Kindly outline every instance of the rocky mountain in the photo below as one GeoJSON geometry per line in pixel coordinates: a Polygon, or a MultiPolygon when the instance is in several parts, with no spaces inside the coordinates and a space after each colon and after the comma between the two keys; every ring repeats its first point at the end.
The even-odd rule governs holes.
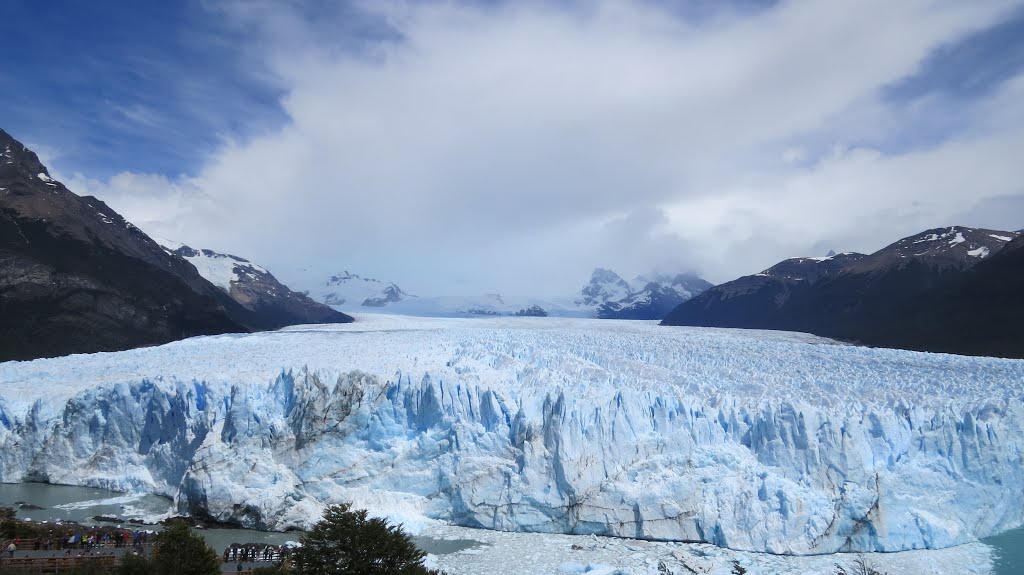
{"type": "Polygon", "coordinates": [[[407,293],[394,283],[365,277],[345,271],[331,275],[326,279],[312,279],[315,274],[306,270],[302,270],[303,279],[297,280],[312,299],[330,306],[344,306],[351,308],[361,306],[379,308],[416,297],[407,293]]]}
{"type": "Polygon", "coordinates": [[[250,314],[204,279],[189,263],[165,252],[159,245],[96,198],[76,195],[52,178],[34,153],[0,129],[0,327],[0,360],[20,359],[122,349],[165,342],[195,335],[246,331],[250,314]]]}
{"type": "Polygon", "coordinates": [[[876,345],[961,354],[1024,358],[1024,237],[1017,231],[1017,236],[998,251],[987,257],[949,282],[917,298],[878,326],[871,338],[876,345]]]}
{"type": "Polygon", "coordinates": [[[266,269],[238,256],[216,252],[208,249],[198,249],[160,238],[159,243],[171,254],[184,259],[193,265],[205,279],[224,291],[235,301],[261,318],[261,322],[268,327],[277,328],[289,325],[312,323],[345,323],[353,321],[352,317],[312,300],[304,294],[295,292],[280,282],[266,269]]]}
{"type": "Polygon", "coordinates": [[[518,310],[514,315],[520,317],[546,317],[550,314],[539,305],[532,305],[532,306],[518,310]]]}
{"type": "Polygon", "coordinates": [[[633,293],[633,287],[615,272],[602,268],[598,268],[593,271],[589,282],[580,291],[581,297],[575,300],[576,305],[586,307],[596,307],[611,301],[619,301],[628,297],[633,293]]]}
{"type": "Polygon", "coordinates": [[[722,284],[678,306],[662,323],[666,325],[692,325],[801,331],[860,343],[932,351],[979,354],[1024,355],[1024,346],[1015,352],[1004,345],[988,344],[984,333],[995,334],[1007,329],[1019,331],[1009,320],[1022,304],[1022,298],[1006,291],[991,278],[1013,274],[1018,232],[956,227],[933,229],[902,239],[870,255],[851,253],[815,258],[796,258],[783,261],[762,272],[722,284]],[[995,306],[986,302],[965,302],[952,294],[995,291],[1003,295],[998,314],[995,306]],[[991,320],[987,327],[967,318],[963,309],[989,307],[991,312],[976,311],[991,320]],[[973,336],[955,331],[966,324],[974,325],[973,336]]]}
{"type": "Polygon", "coordinates": [[[604,319],[662,319],[679,304],[707,290],[713,285],[693,274],[639,276],[632,282],[628,282],[614,272],[603,268],[594,269],[590,280],[581,290],[575,304],[582,308],[592,307],[595,316],[604,319]]]}

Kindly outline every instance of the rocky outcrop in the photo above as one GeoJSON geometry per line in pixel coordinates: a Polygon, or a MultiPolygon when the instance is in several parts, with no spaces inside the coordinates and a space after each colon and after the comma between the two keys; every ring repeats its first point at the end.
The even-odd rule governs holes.
{"type": "Polygon", "coordinates": [[[155,242],[95,197],[79,197],[51,177],[34,153],[0,129],[0,360],[20,359],[122,349],[157,344],[194,335],[247,331],[234,313],[243,309],[207,282],[189,264],[164,252],[155,242]]]}

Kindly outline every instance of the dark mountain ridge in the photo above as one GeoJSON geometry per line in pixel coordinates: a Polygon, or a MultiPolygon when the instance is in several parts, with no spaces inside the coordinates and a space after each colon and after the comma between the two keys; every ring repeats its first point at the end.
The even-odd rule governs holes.
{"type": "Polygon", "coordinates": [[[51,177],[37,155],[0,129],[0,361],[124,349],[159,344],[191,336],[247,331],[276,327],[274,321],[240,304],[202,277],[190,263],[168,252],[97,198],[76,195],[51,177]]]}
{"type": "Polygon", "coordinates": [[[1008,319],[1022,304],[1022,299],[996,286],[986,286],[994,277],[1013,276],[1018,233],[956,226],[926,231],[898,241],[870,255],[852,253],[820,258],[794,258],[780,263],[760,273],[722,284],[678,306],[664,320],[662,325],[691,325],[800,331],[870,345],[960,353],[1006,355],[1017,357],[1024,355],[1024,339],[1018,331],[1016,352],[1010,343],[988,344],[987,332],[1014,331],[1008,319]],[[994,291],[1004,295],[1000,305],[1010,306],[1000,314],[993,303],[959,301],[953,294],[994,291]],[[971,308],[989,320],[990,328],[969,320],[965,310],[971,308]]]}
{"type": "Polygon", "coordinates": [[[352,317],[337,311],[326,305],[314,301],[305,294],[293,291],[279,281],[266,269],[236,255],[226,254],[207,249],[196,250],[186,245],[170,246],[164,245],[164,250],[188,261],[202,274],[209,273],[207,280],[226,292],[237,303],[255,315],[254,321],[266,329],[275,329],[289,325],[321,323],[348,323],[353,321],[352,317]],[[226,285],[218,285],[217,281],[226,281],[226,285]]]}

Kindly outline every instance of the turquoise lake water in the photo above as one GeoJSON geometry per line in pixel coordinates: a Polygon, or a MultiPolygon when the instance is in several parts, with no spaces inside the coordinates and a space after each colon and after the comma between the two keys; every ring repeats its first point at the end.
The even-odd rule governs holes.
{"type": "Polygon", "coordinates": [[[984,539],[983,542],[996,548],[998,556],[996,563],[996,575],[1024,575],[1024,528],[1018,528],[993,537],[984,539]]]}
{"type": "MultiPolygon", "coordinates": [[[[159,516],[171,511],[171,502],[165,498],[149,495],[130,495],[95,488],[53,485],[38,483],[17,483],[13,484],[0,484],[0,506],[16,508],[18,517],[35,521],[72,521],[87,525],[116,525],[115,523],[94,521],[94,516],[101,516],[124,519],[123,527],[134,529],[150,529],[159,530],[159,526],[140,526],[127,523],[127,519],[159,516]],[[37,509],[23,508],[24,504],[43,508],[37,509]]],[[[295,532],[284,533],[237,529],[218,529],[197,530],[218,553],[232,543],[262,543],[276,545],[299,540],[302,534],[295,532]]],[[[452,553],[478,546],[478,542],[466,540],[438,540],[427,537],[413,537],[414,542],[424,551],[438,555],[452,553]]]]}

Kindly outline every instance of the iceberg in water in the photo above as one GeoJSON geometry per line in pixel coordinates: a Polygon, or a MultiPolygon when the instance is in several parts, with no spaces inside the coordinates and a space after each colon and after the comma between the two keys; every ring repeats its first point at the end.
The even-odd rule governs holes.
{"type": "Polygon", "coordinates": [[[846,346],[804,334],[699,328],[667,328],[644,322],[545,318],[433,319],[370,315],[353,324],[294,328],[272,333],[199,337],[154,348],[0,364],[0,480],[34,480],[154,493],[173,497],[179,510],[257,528],[279,529],[312,525],[327,502],[349,501],[410,524],[433,520],[489,529],[608,535],[665,540],[703,541],[736,549],[798,554],[947,547],[1012,528],[1023,523],[1024,362],[846,346]]]}

